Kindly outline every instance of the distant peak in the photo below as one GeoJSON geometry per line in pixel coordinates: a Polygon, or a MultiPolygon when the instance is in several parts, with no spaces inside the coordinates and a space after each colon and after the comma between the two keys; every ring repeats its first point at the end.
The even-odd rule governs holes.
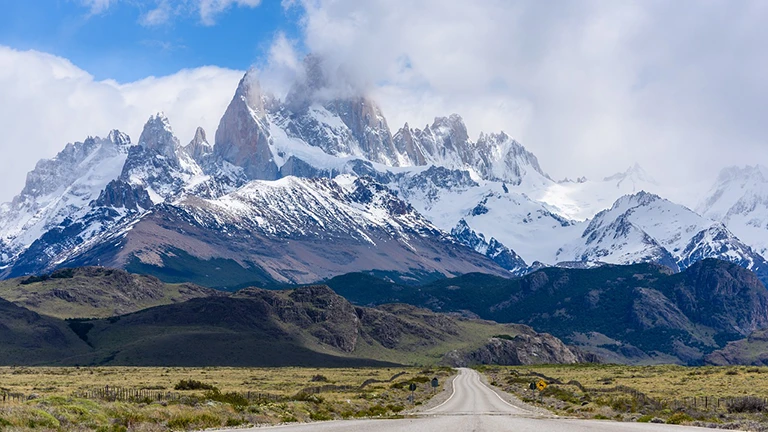
{"type": "Polygon", "coordinates": [[[744,166],[732,166],[724,168],[719,172],[718,179],[718,183],[727,183],[735,181],[743,181],[750,180],[760,182],[768,182],[768,168],[759,164],[752,166],[748,165],[744,166]]]}
{"type": "Polygon", "coordinates": [[[466,126],[461,116],[454,113],[447,117],[435,117],[434,121],[431,127],[432,130],[444,128],[459,132],[462,132],[463,135],[468,135],[466,126]]]}
{"type": "Polygon", "coordinates": [[[664,199],[657,195],[642,190],[632,194],[625,195],[621,197],[614,203],[613,208],[616,208],[628,206],[633,206],[631,207],[647,205],[653,202],[664,199]]]}
{"type": "Polygon", "coordinates": [[[193,142],[198,143],[207,142],[207,139],[205,130],[201,127],[197,127],[193,140],[193,142]]]}
{"type": "Polygon", "coordinates": [[[620,186],[623,181],[627,180],[631,180],[634,182],[643,182],[652,184],[656,184],[656,182],[637,162],[624,171],[604,178],[603,181],[614,181],[618,180],[617,186],[620,186]]]}
{"type": "Polygon", "coordinates": [[[180,145],[178,140],[173,133],[169,120],[162,111],[151,116],[145,125],[139,140],[139,145],[155,150],[164,156],[171,158],[176,158],[176,150],[180,145]]]}
{"type": "Polygon", "coordinates": [[[205,156],[213,152],[213,147],[207,140],[205,130],[201,127],[197,127],[193,140],[184,147],[184,151],[196,161],[200,162],[205,156]]]}
{"type": "Polygon", "coordinates": [[[584,176],[575,179],[575,180],[568,177],[566,177],[563,179],[556,182],[558,183],[576,183],[578,184],[585,183],[589,180],[584,176]]]}
{"type": "Polygon", "coordinates": [[[110,131],[107,137],[108,140],[119,146],[123,146],[125,147],[130,146],[131,142],[130,137],[126,134],[116,129],[110,131]]]}

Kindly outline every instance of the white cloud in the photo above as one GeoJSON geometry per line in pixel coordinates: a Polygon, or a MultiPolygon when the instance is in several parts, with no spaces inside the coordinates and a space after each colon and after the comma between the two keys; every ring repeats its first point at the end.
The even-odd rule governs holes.
{"type": "Polygon", "coordinates": [[[150,27],[165,24],[171,19],[173,13],[174,13],[168,0],[159,0],[156,7],[150,10],[141,16],[139,21],[141,25],[150,27]]]}
{"type": "Polygon", "coordinates": [[[90,14],[95,15],[99,14],[105,11],[113,4],[117,2],[117,0],[81,0],[82,4],[90,9],[90,14]]]}
{"type": "Polygon", "coordinates": [[[63,58],[33,51],[18,51],[0,45],[0,92],[3,96],[3,102],[0,106],[0,147],[4,156],[0,159],[0,171],[3,181],[0,185],[0,202],[8,201],[21,190],[26,174],[40,158],[53,156],[69,142],[82,141],[88,136],[106,136],[111,129],[119,129],[127,133],[136,141],[146,120],[153,112],[163,111],[167,114],[173,128],[183,144],[192,139],[196,126],[203,126],[212,137],[225,109],[232,97],[242,72],[213,67],[204,67],[182,71],[166,77],[151,77],[130,83],[120,84],[113,81],[94,81],[93,77],[63,58]]]}
{"type": "Polygon", "coordinates": [[[200,18],[203,24],[207,25],[211,25],[215,24],[215,16],[232,6],[251,7],[257,7],[261,2],[261,0],[199,0],[198,6],[199,10],[200,18]]]}
{"type": "MultiPolygon", "coordinates": [[[[146,3],[154,3],[153,7],[139,17],[139,23],[144,26],[156,26],[166,24],[175,17],[189,13],[198,13],[202,25],[211,26],[216,24],[215,19],[217,15],[234,6],[255,8],[261,4],[261,0],[147,0],[149,1],[130,3],[143,8],[146,3]]],[[[90,9],[89,15],[97,15],[105,11],[119,0],[79,0],[82,4],[90,9]]]]}
{"type": "Polygon", "coordinates": [[[458,112],[465,118],[471,134],[502,129],[520,140],[540,157],[543,167],[555,177],[602,177],[639,161],[656,179],[688,185],[691,179],[711,179],[724,164],[768,162],[766,114],[768,110],[768,56],[763,55],[768,41],[768,3],[760,0],[667,1],[562,0],[555,7],[549,2],[494,0],[456,3],[438,0],[308,0],[285,2],[286,7],[300,6],[304,12],[304,43],[309,50],[326,57],[329,69],[343,69],[354,85],[374,95],[380,101],[392,127],[397,128],[405,122],[422,127],[435,116],[458,112]]]}

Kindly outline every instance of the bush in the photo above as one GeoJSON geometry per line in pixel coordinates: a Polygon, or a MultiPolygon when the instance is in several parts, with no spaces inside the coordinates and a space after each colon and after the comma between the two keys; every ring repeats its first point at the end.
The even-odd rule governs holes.
{"type": "Polygon", "coordinates": [[[235,407],[245,407],[249,405],[249,400],[241,394],[234,392],[222,393],[217,389],[205,393],[205,397],[206,399],[218,402],[229,404],[235,407]]]}
{"type": "Polygon", "coordinates": [[[635,412],[639,411],[639,405],[636,399],[627,397],[619,397],[611,399],[609,406],[616,411],[623,412],[635,412]]]}
{"type": "Polygon", "coordinates": [[[637,422],[644,423],[649,423],[654,417],[655,416],[649,415],[643,415],[637,419],[637,422]]]}
{"type": "Polygon", "coordinates": [[[550,396],[558,399],[563,401],[575,404],[580,404],[581,402],[580,398],[572,392],[552,385],[547,387],[543,392],[543,396],[550,396]]]}
{"type": "Polygon", "coordinates": [[[217,416],[206,413],[195,415],[181,415],[173,417],[172,419],[168,421],[168,427],[173,430],[178,430],[201,429],[217,427],[222,425],[221,419],[217,416]]]}
{"type": "Polygon", "coordinates": [[[247,423],[244,419],[238,418],[228,418],[226,421],[225,426],[230,427],[235,427],[247,423]]]}
{"type": "Polygon", "coordinates": [[[200,381],[189,379],[191,380],[182,380],[177,383],[174,388],[176,390],[219,390],[215,386],[208,384],[204,383],[200,381]]]}
{"type": "Polygon", "coordinates": [[[323,375],[317,374],[318,375],[314,375],[311,379],[312,382],[327,382],[329,381],[328,378],[323,375]]]}
{"type": "Polygon", "coordinates": [[[725,372],[725,375],[737,375],[740,373],[736,370],[729,370],[725,372]]]}
{"type": "Polygon", "coordinates": [[[727,405],[727,409],[729,413],[758,412],[762,412],[766,410],[766,403],[763,398],[755,397],[743,397],[745,398],[740,398],[730,401],[727,405]]]}
{"type": "Polygon", "coordinates": [[[321,412],[323,411],[319,412],[311,412],[310,415],[310,419],[314,421],[322,421],[333,420],[333,418],[331,414],[327,412],[321,412]]]}
{"type": "Polygon", "coordinates": [[[598,414],[593,417],[593,418],[599,420],[610,420],[610,418],[606,416],[601,414],[598,414]]]}
{"type": "Polygon", "coordinates": [[[694,420],[691,416],[685,413],[681,412],[677,412],[670,416],[667,420],[667,424],[677,424],[675,425],[681,424],[685,422],[690,422],[694,420]]]}

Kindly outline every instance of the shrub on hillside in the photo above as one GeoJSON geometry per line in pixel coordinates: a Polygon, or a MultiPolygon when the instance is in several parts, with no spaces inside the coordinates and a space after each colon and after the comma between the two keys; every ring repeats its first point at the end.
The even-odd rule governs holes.
{"type": "Polygon", "coordinates": [[[766,410],[766,403],[763,398],[755,397],[745,397],[732,400],[728,403],[727,408],[729,413],[758,412],[762,412],[766,410]]]}
{"type": "Polygon", "coordinates": [[[219,390],[215,386],[208,384],[204,383],[200,381],[189,379],[191,380],[182,380],[177,383],[174,388],[176,390],[219,390]]]}

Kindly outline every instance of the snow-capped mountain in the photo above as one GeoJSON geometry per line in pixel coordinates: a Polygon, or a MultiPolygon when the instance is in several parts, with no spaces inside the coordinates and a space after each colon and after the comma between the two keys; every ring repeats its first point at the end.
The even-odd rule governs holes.
{"type": "Polygon", "coordinates": [[[9,261],[47,231],[67,219],[77,219],[88,211],[88,204],[97,197],[110,181],[118,177],[126,160],[131,139],[125,134],[115,130],[110,132],[106,138],[90,137],[84,141],[69,144],[52,159],[40,161],[28,175],[25,186],[19,195],[11,202],[0,205],[0,263],[9,261]]]}
{"type": "Polygon", "coordinates": [[[733,233],[743,240],[764,257],[768,257],[768,168],[758,165],[754,166],[724,168],[720,173],[716,181],[706,196],[696,208],[697,212],[713,220],[721,222],[727,226],[733,233]]]}
{"type": "Polygon", "coordinates": [[[181,269],[188,279],[213,285],[223,279],[240,283],[255,281],[290,283],[308,283],[351,271],[372,270],[397,273],[403,277],[437,274],[458,274],[477,271],[504,274],[505,270],[440,231],[410,206],[381,185],[370,179],[341,175],[335,179],[286,177],[275,181],[253,181],[233,192],[214,199],[207,199],[188,195],[172,204],[156,205],[153,210],[134,219],[129,229],[108,231],[89,247],[66,258],[64,265],[92,264],[98,259],[102,265],[139,269],[162,275],[168,268],[181,269]]]}
{"type": "Polygon", "coordinates": [[[610,209],[598,213],[589,223],[579,239],[564,246],[557,252],[558,261],[597,261],[609,263],[624,264],[640,262],[656,262],[676,270],[683,269],[704,258],[716,258],[735,263],[764,276],[768,269],[768,264],[763,257],[744,244],[722,224],[708,219],[683,206],[646,192],[639,192],[619,198],[610,209]]]}
{"type": "MultiPolygon", "coordinates": [[[[267,282],[308,282],[350,271],[378,271],[417,279],[475,271],[519,275],[543,265],[589,266],[599,262],[624,263],[654,261],[678,270],[704,258],[717,257],[764,274],[766,261],[736,236],[766,231],[768,194],[762,169],[723,172],[710,198],[699,209],[714,222],[682,206],[643,191],[662,188],[637,165],[602,180],[552,181],[534,154],[504,132],[482,133],[473,141],[460,115],[440,116],[420,130],[407,124],[392,135],[382,110],[366,95],[331,89],[320,58],[308,56],[302,76],[282,101],[261,88],[254,71],[243,76],[210,144],[204,130],[198,128],[192,141],[183,146],[174,134],[169,121],[162,113],[150,116],[135,146],[120,132],[69,145],[53,159],[41,161],[30,174],[22,194],[0,208],[0,277],[37,273],[65,265],[104,264],[151,273],[173,280],[185,274],[210,285],[235,285],[258,279],[267,282]]],[[[750,244],[768,248],[768,235],[750,237],[750,244]]]]}
{"type": "Polygon", "coordinates": [[[535,156],[504,133],[481,135],[477,142],[471,142],[461,116],[437,117],[432,126],[426,126],[424,130],[412,129],[407,125],[393,136],[379,107],[369,98],[357,95],[329,98],[319,58],[309,56],[306,63],[306,78],[295,85],[283,102],[263,92],[253,72],[246,74],[239,86],[217,129],[214,153],[233,165],[242,167],[249,179],[271,180],[288,175],[305,176],[309,174],[331,176],[336,174],[354,172],[354,161],[361,159],[375,164],[380,172],[389,168],[433,165],[468,171],[475,179],[502,181],[519,186],[528,173],[528,178],[542,177],[531,183],[543,184],[551,181],[542,171],[535,156]]]}
{"type": "MultiPolygon", "coordinates": [[[[139,145],[130,148],[128,156],[121,172],[120,179],[132,185],[139,186],[146,189],[154,203],[161,203],[174,198],[189,184],[193,178],[203,176],[203,171],[194,158],[187,150],[182,148],[179,141],[174,134],[169,121],[162,112],[150,117],[145,125],[139,140],[139,145]]],[[[199,138],[204,139],[204,131],[198,127],[198,133],[203,135],[199,138]]],[[[198,146],[204,149],[206,143],[202,142],[198,146]]],[[[195,141],[189,145],[195,146],[195,141]]]]}

